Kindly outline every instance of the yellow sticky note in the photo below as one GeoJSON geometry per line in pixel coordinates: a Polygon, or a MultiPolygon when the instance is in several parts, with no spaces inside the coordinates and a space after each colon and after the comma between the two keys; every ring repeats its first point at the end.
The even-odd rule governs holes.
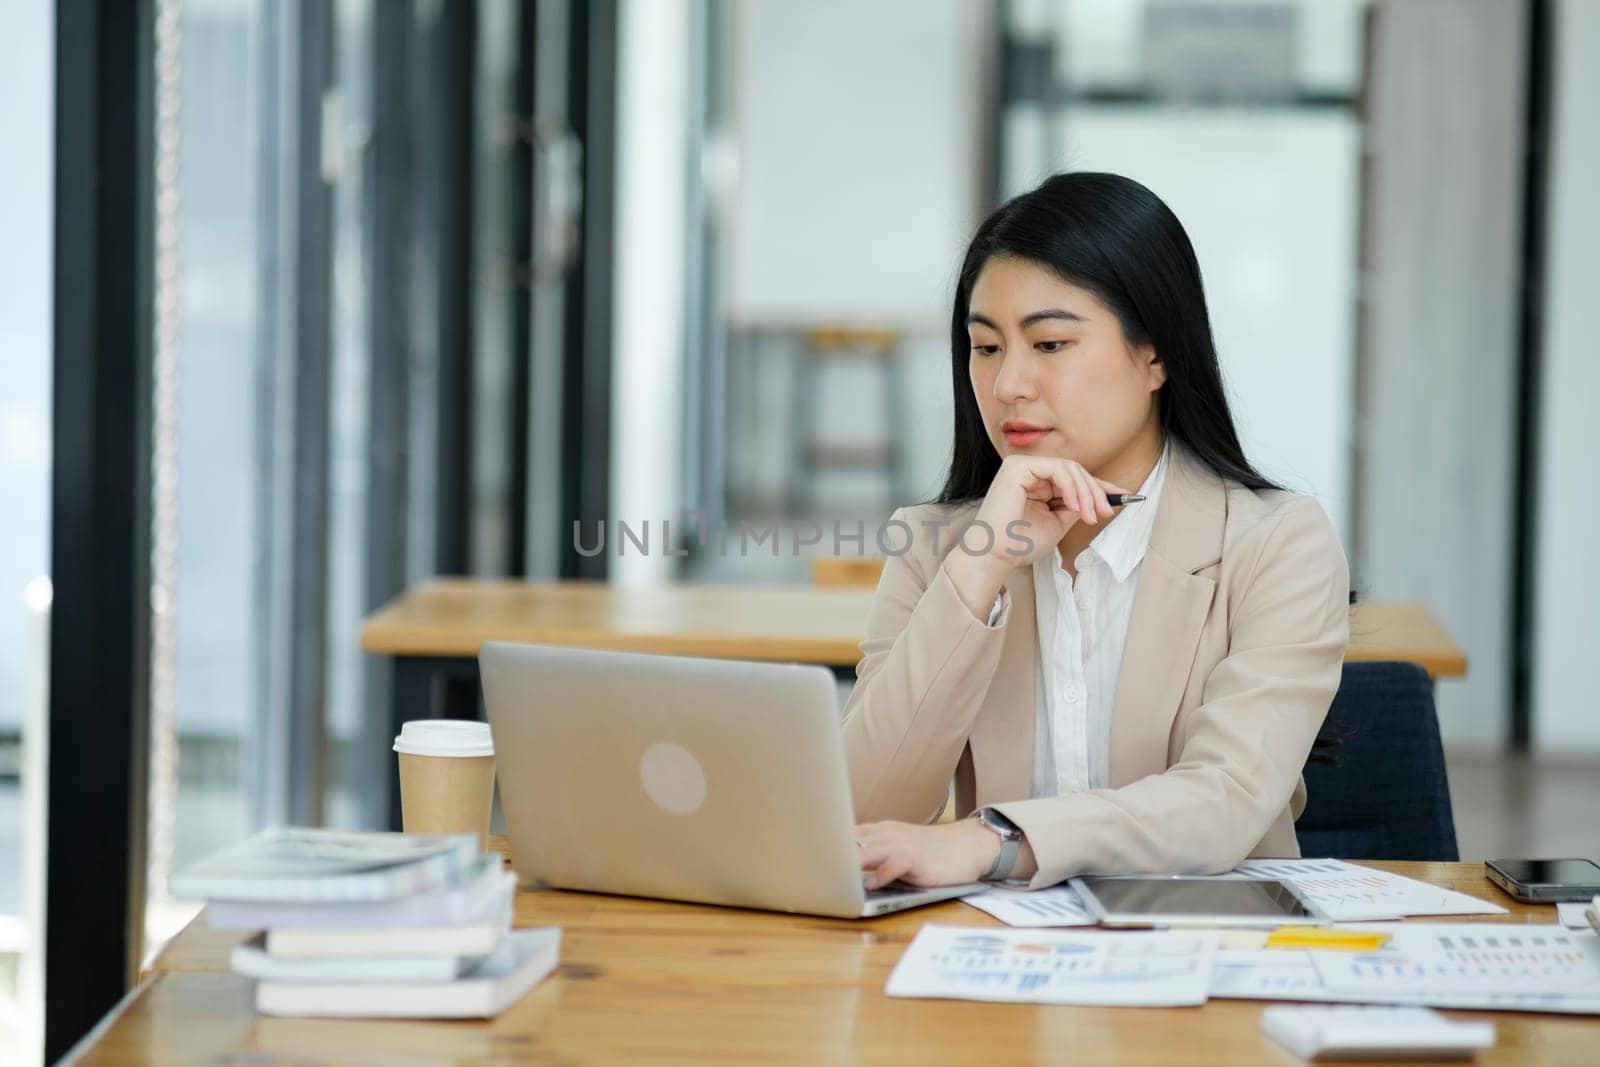
{"type": "Polygon", "coordinates": [[[1386,933],[1306,927],[1282,927],[1275,930],[1267,937],[1267,948],[1322,949],[1353,951],[1371,951],[1380,948],[1390,940],[1390,935],[1386,933]]]}

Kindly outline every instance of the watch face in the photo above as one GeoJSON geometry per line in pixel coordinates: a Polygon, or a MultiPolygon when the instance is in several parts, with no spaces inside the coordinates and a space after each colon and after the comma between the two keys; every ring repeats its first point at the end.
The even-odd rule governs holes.
{"type": "Polygon", "coordinates": [[[1020,839],[1021,833],[1018,827],[1001,813],[988,809],[983,809],[980,813],[980,821],[998,832],[1006,839],[1020,839]]]}

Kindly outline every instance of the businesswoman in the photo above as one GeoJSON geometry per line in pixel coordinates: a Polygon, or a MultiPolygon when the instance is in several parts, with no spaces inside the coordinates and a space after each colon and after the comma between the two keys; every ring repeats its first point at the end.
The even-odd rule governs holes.
{"type": "Polygon", "coordinates": [[[1305,805],[1301,769],[1333,698],[1348,638],[1348,566],[1336,533],[1316,500],[1274,487],[1244,457],[1224,392],[1195,253],[1177,217],[1143,185],[1112,174],[1063,173],[1000,207],[979,228],[962,262],[951,321],[954,446],[947,480],[936,502],[897,510],[884,538],[892,550],[875,595],[844,729],[865,882],[873,889],[897,878],[922,886],[1007,878],[1040,888],[1079,873],[1221,872],[1248,856],[1298,856],[1294,820],[1305,805]],[[937,825],[953,778],[960,820],[937,825]],[[1146,499],[1113,507],[1107,496],[1124,492],[1146,499]]]}

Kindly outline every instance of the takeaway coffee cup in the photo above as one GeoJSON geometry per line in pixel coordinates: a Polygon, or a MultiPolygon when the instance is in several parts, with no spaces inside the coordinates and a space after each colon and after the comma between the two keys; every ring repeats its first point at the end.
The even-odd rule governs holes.
{"type": "Polygon", "coordinates": [[[481,847],[486,847],[495,778],[494,748],[488,723],[451,720],[418,720],[404,723],[392,746],[398,754],[403,828],[406,833],[477,833],[481,847]]]}

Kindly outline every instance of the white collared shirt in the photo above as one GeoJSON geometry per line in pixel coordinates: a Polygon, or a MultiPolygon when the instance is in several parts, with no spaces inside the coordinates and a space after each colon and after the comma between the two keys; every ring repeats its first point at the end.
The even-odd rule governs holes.
{"type": "Polygon", "coordinates": [[[1048,797],[1108,786],[1110,727],[1119,672],[1142,562],[1148,547],[1168,464],[1169,444],[1138,492],[1148,499],[1127,507],[1075,558],[1076,581],[1062,566],[1058,549],[1032,564],[1038,637],[1035,738],[1031,798],[1048,797]]]}

